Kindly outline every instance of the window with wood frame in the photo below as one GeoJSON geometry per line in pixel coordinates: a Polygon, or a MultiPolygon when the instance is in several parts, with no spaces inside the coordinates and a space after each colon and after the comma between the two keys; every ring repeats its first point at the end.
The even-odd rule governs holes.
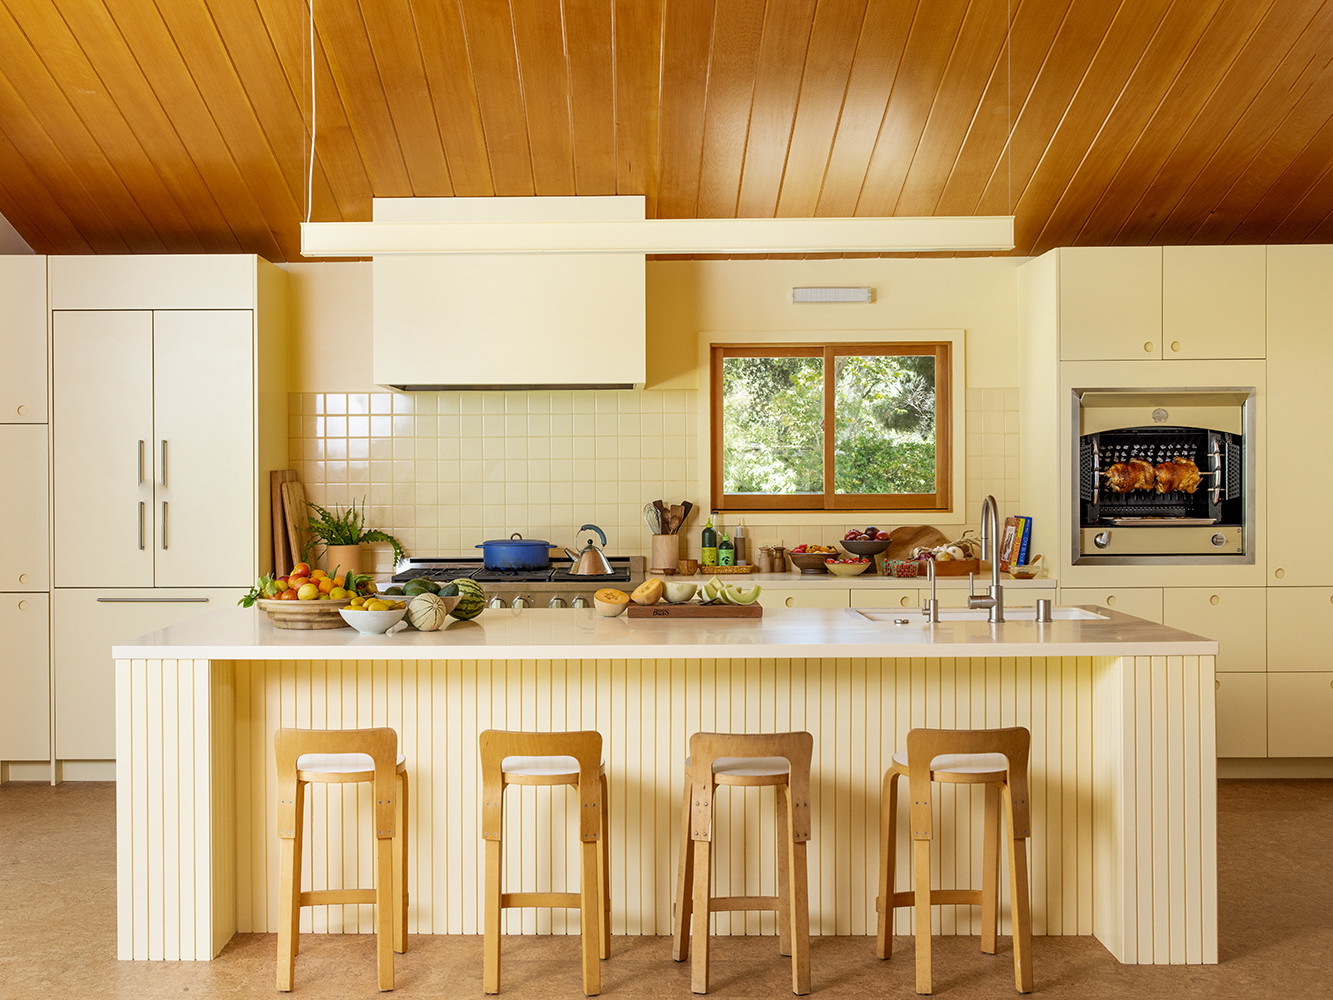
{"type": "Polygon", "coordinates": [[[946,342],[874,344],[713,345],[711,353],[712,506],[740,510],[848,510],[871,509],[933,512],[949,509],[952,440],[950,435],[951,345],[946,342]]]}

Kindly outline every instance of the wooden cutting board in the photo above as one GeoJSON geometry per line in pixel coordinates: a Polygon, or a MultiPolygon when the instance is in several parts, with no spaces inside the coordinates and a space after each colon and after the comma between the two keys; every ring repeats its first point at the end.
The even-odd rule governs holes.
{"type": "Polygon", "coordinates": [[[272,546],[274,562],[273,569],[274,575],[281,575],[291,569],[295,561],[290,548],[282,489],[282,484],[297,479],[296,470],[271,470],[271,522],[272,546]]]}
{"type": "Polygon", "coordinates": [[[308,531],[305,526],[309,520],[309,508],[306,506],[304,488],[301,482],[293,480],[281,483],[284,511],[284,519],[293,562],[300,560],[304,551],[308,531]]]}
{"type": "Polygon", "coordinates": [[[630,618],[687,619],[738,618],[760,618],[763,614],[762,606],[756,603],[747,605],[707,605],[691,602],[679,604],[669,604],[661,603],[649,606],[630,604],[626,615],[630,618]]]}
{"type": "Polygon", "coordinates": [[[932,547],[949,542],[949,538],[937,529],[927,525],[894,527],[891,531],[891,539],[889,549],[883,554],[886,560],[901,560],[910,559],[912,550],[920,545],[932,547]]]}

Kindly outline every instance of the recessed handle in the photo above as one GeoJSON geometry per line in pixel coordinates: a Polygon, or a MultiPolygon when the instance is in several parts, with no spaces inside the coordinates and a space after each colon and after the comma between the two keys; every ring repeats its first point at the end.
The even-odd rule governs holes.
{"type": "Polygon", "coordinates": [[[794,597],[787,597],[784,602],[786,607],[794,607],[794,597]]]}
{"type": "Polygon", "coordinates": [[[1285,576],[1285,569],[1281,568],[1275,569],[1274,575],[1276,579],[1283,579],[1285,576]]]}
{"type": "Polygon", "coordinates": [[[27,611],[28,602],[25,600],[19,600],[17,603],[17,609],[20,611],[27,611]]]}
{"type": "Polygon", "coordinates": [[[1154,353],[1155,349],[1155,345],[1154,342],[1145,342],[1143,346],[1144,353],[1154,353]]]}
{"type": "Polygon", "coordinates": [[[1213,606],[1218,606],[1221,602],[1220,595],[1215,594],[1210,596],[1209,603],[1213,606]]]}
{"type": "Polygon", "coordinates": [[[1106,599],[1106,606],[1110,607],[1114,607],[1116,603],[1116,599],[1115,595],[1108,595],[1106,599]]]}
{"type": "Polygon", "coordinates": [[[26,405],[20,405],[16,407],[16,415],[21,416],[25,416],[27,413],[27,409],[26,405]]]}
{"type": "Polygon", "coordinates": [[[1171,341],[1170,348],[1173,353],[1178,353],[1181,349],[1181,343],[1178,341],[1171,341]]]}

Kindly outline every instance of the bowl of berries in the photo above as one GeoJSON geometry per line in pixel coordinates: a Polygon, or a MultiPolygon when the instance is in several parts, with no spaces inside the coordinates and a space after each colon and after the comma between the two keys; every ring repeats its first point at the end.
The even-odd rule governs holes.
{"type": "Polygon", "coordinates": [[[849,553],[859,556],[870,557],[885,552],[890,546],[890,533],[875,526],[870,526],[864,529],[851,529],[846,532],[841,542],[842,547],[849,553]]]}
{"type": "Polygon", "coordinates": [[[856,576],[866,570],[873,562],[871,558],[856,557],[843,559],[825,559],[825,567],[827,571],[837,576],[844,577],[856,576]]]}

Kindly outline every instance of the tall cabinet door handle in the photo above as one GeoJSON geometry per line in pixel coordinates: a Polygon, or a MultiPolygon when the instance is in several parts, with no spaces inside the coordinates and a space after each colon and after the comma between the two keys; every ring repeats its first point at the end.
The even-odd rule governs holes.
{"type": "Polygon", "coordinates": [[[161,456],[160,462],[161,464],[161,486],[168,486],[168,443],[166,439],[162,439],[160,448],[161,456]]]}
{"type": "Polygon", "coordinates": [[[138,547],[141,551],[145,549],[144,526],[145,502],[141,501],[138,504],[138,547]]]}
{"type": "Polygon", "coordinates": [[[161,546],[163,550],[168,550],[168,501],[162,501],[162,521],[161,546]]]}
{"type": "Polygon", "coordinates": [[[144,482],[144,470],[145,440],[138,440],[137,457],[137,484],[142,486],[144,482]]]}

